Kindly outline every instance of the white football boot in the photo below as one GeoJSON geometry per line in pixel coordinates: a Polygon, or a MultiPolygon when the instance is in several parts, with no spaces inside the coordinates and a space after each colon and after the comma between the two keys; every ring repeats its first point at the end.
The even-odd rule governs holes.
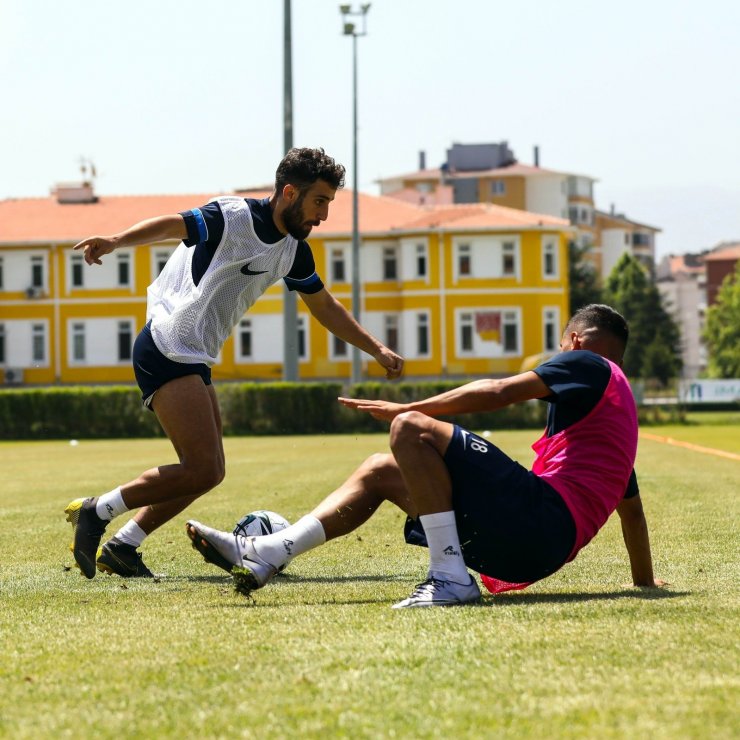
{"type": "Polygon", "coordinates": [[[470,577],[469,583],[463,584],[431,575],[426,581],[417,585],[415,589],[409,597],[393,605],[393,609],[458,605],[478,601],[482,595],[474,578],[470,577]]]}

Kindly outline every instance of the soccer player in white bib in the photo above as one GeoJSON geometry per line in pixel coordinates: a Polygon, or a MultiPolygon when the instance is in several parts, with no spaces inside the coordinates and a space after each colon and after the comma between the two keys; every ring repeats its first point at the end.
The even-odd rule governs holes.
{"type": "Polygon", "coordinates": [[[134,343],[133,364],[144,404],[154,412],[177,453],[180,462],[151,469],[101,495],[73,500],[64,510],[74,529],[73,557],[85,576],[92,579],[98,570],[128,577],[152,577],[138,550],[145,538],[223,480],[225,469],[221,421],[216,394],[211,383],[211,371],[223,344],[243,315],[270,286],[282,279],[290,290],[297,290],[313,315],[331,333],[370,355],[384,368],[389,379],[400,377],[404,360],[361,327],[324,286],[317,272],[307,239],[313,227],[326,220],[337,190],[343,186],[345,170],[321,149],[295,148],[278,165],[273,194],[261,200],[230,196],[217,198],[200,208],[145,220],[111,236],[92,236],[76,244],[88,265],[101,264],[101,259],[118,248],[172,240],[182,240],[159,276],[148,288],[147,322],[134,343]],[[112,519],[132,509],[140,509],[113,537],[100,547],[106,527],[112,519]]]}

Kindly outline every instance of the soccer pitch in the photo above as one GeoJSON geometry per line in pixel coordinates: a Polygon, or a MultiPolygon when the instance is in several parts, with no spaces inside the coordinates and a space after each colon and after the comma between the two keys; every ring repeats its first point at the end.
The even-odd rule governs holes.
{"type": "MultiPolygon", "coordinates": [[[[341,482],[369,453],[388,450],[386,435],[226,439],[227,481],[149,539],[143,550],[147,564],[163,577],[154,582],[98,575],[89,582],[71,565],[71,529],[62,512],[69,499],[105,492],[151,466],[175,460],[167,440],[1,443],[3,482],[0,491],[2,554],[0,558],[0,737],[64,737],[441,737],[728,738],[740,736],[738,542],[740,461],[647,439],[640,440],[637,469],[651,533],[656,575],[672,584],[661,591],[627,588],[629,567],[616,516],[579,557],[554,576],[524,591],[485,598],[479,606],[424,610],[390,610],[425,575],[426,553],[402,543],[402,515],[387,505],[361,529],[293,562],[285,573],[248,601],[232,592],[229,577],[202,561],[183,532],[186,517],[226,529],[250,509],[271,508],[293,521],[341,482]]],[[[655,434],[740,454],[740,427],[736,424],[701,427],[651,427],[655,434]]],[[[491,440],[528,465],[536,431],[495,433],[491,440]]]]}

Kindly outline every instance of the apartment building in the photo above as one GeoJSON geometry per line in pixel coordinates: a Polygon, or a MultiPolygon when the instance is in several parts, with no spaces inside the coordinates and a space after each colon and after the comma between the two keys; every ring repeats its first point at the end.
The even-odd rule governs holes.
{"type": "MultiPolygon", "coordinates": [[[[361,320],[368,329],[407,358],[407,376],[435,378],[516,373],[527,355],[556,351],[568,308],[568,242],[573,232],[567,220],[492,204],[421,206],[390,198],[359,194],[360,230],[361,320]]],[[[190,209],[208,202],[215,194],[96,197],[89,184],[60,186],[49,198],[0,200],[0,367],[6,382],[31,384],[133,382],[130,366],[132,343],[146,317],[146,288],[158,274],[177,245],[165,243],[117,250],[99,265],[88,266],[72,246],[87,235],[113,233],[147,217],[190,209]]],[[[215,380],[281,379],[283,343],[283,286],[275,284],[242,319],[226,343],[213,372],[215,380]]],[[[313,231],[310,240],[318,272],[337,299],[351,309],[351,265],[352,193],[343,189],[332,205],[329,220],[313,231]]],[[[348,378],[351,373],[351,349],[322,329],[298,300],[299,372],[301,379],[348,378]]],[[[364,369],[368,377],[380,377],[381,371],[369,357],[364,369]]],[[[268,192],[241,192],[248,197],[264,197],[268,192]]]]}
{"type": "Polygon", "coordinates": [[[539,147],[534,148],[533,166],[518,162],[506,141],[493,144],[454,144],[447,150],[445,162],[438,168],[426,168],[426,153],[420,152],[418,171],[378,180],[381,194],[414,204],[487,203],[568,219],[574,229],[572,237],[579,245],[589,248],[586,257],[602,277],[608,275],[621,254],[629,251],[654,272],[655,236],[661,229],[632,221],[612,208],[609,213],[597,209],[594,199],[594,186],[597,180],[589,175],[558,171],[540,167],[539,147]]]}

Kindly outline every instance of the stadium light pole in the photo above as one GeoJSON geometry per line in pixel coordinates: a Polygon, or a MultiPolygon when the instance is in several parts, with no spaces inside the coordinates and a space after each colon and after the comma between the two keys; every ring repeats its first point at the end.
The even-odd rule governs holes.
{"type": "MultiPolygon", "coordinates": [[[[283,380],[290,382],[298,381],[299,375],[297,303],[296,293],[283,284],[283,329],[284,333],[283,342],[283,380]]],[[[284,84],[283,89],[284,119],[284,155],[293,147],[292,85],[292,43],[291,20],[291,0],[284,0],[284,84]]]]}
{"type": "MultiPolygon", "coordinates": [[[[359,217],[358,192],[358,142],[357,67],[357,38],[367,34],[366,25],[366,17],[371,5],[370,3],[363,3],[356,9],[349,4],[343,4],[339,6],[343,21],[343,35],[352,37],[353,55],[353,191],[352,214],[352,313],[356,321],[360,321],[359,217]],[[361,29],[350,18],[359,17],[361,21],[361,29]]],[[[361,365],[360,350],[352,346],[352,369],[351,382],[355,384],[361,382],[361,365]]]]}

